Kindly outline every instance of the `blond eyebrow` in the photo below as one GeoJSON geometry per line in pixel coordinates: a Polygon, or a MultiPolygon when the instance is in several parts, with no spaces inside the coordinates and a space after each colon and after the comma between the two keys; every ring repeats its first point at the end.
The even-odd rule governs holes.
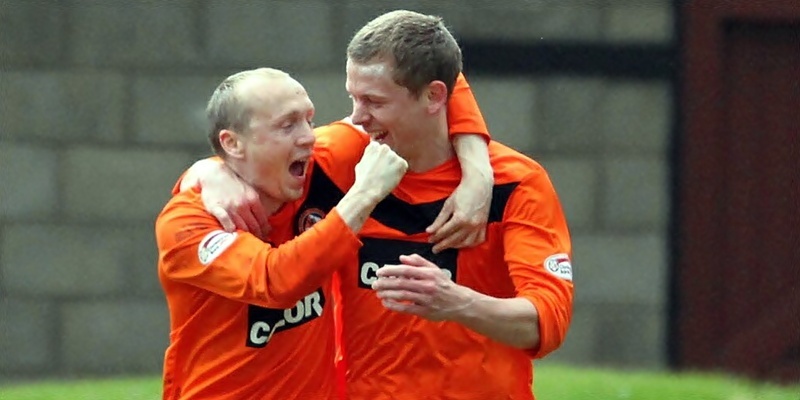
{"type": "Polygon", "coordinates": [[[290,111],[279,116],[275,120],[277,124],[281,124],[286,121],[290,120],[294,120],[302,118],[305,118],[306,115],[312,112],[310,108],[308,112],[303,112],[302,110],[296,109],[291,111],[290,111]]]}

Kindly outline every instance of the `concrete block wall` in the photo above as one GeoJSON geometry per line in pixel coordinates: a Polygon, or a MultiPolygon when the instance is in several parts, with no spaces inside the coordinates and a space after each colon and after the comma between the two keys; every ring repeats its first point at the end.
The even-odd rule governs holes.
{"type": "MultiPolygon", "coordinates": [[[[398,5],[389,1],[267,1],[181,0],[168,2],[109,0],[6,0],[0,3],[0,380],[23,376],[123,373],[158,373],[167,339],[167,313],[156,277],[152,224],[178,174],[206,151],[203,107],[217,83],[234,71],[266,65],[288,70],[305,84],[318,109],[318,124],[346,116],[351,106],[344,90],[344,48],[351,34],[367,20],[398,5]]],[[[469,77],[494,137],[539,159],[548,169],[562,199],[573,232],[577,291],[574,324],[565,347],[551,357],[554,361],[659,367],[664,365],[666,290],[666,230],[669,206],[666,157],[671,110],[670,82],[614,80],[568,76],[543,77],[475,75],[469,77]]],[[[660,43],[672,40],[672,16],[668,1],[587,0],[563,3],[518,0],[503,2],[477,0],[428,2],[419,0],[403,2],[402,7],[442,15],[460,39],[492,39],[660,43]]]]}
{"type": "Polygon", "coordinates": [[[566,344],[549,358],[555,361],[660,368],[666,363],[667,273],[666,235],[669,207],[668,166],[666,156],[670,129],[671,90],[668,82],[624,82],[569,77],[545,78],[529,81],[509,77],[497,78],[477,76],[471,82],[493,135],[537,159],[549,171],[565,210],[573,238],[576,297],[573,325],[566,344]]]}

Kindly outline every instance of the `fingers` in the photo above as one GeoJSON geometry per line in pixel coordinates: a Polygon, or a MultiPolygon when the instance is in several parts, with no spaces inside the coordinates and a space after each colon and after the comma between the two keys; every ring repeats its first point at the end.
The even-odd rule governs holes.
{"type": "Polygon", "coordinates": [[[446,223],[437,230],[430,235],[429,242],[433,243],[437,243],[452,235],[456,234],[460,230],[467,229],[471,229],[462,218],[457,218],[454,214],[446,223]]]}
{"type": "Polygon", "coordinates": [[[466,246],[469,247],[476,246],[486,241],[486,228],[484,227],[479,228],[477,231],[473,241],[469,244],[466,246]]]}
{"type": "Polygon", "coordinates": [[[464,248],[473,247],[482,244],[486,239],[486,229],[482,227],[471,231],[466,230],[458,231],[437,243],[433,246],[432,250],[435,254],[447,249],[454,248],[464,248]]]}
{"type": "Polygon", "coordinates": [[[258,223],[262,235],[264,235],[259,238],[265,239],[271,228],[268,221],[268,217],[265,212],[259,201],[251,203],[250,208],[251,213],[258,223]]]}
{"type": "Polygon", "coordinates": [[[370,143],[366,149],[361,159],[355,167],[355,180],[354,187],[357,186],[367,188],[378,197],[379,200],[387,195],[395,188],[402,178],[407,170],[407,162],[394,152],[385,144],[370,143]]]}
{"type": "Polygon", "coordinates": [[[471,218],[459,213],[443,207],[442,211],[439,215],[434,223],[427,229],[430,234],[429,242],[434,243],[433,252],[438,253],[449,248],[457,248],[470,247],[482,243],[485,239],[485,226],[480,219],[474,216],[471,218]],[[449,220],[443,223],[439,220],[445,213],[446,211],[451,214],[449,220]],[[435,229],[431,233],[431,227],[435,229]]]}
{"type": "Polygon", "coordinates": [[[215,206],[210,208],[209,212],[213,217],[219,221],[225,231],[230,232],[234,232],[236,229],[236,225],[230,216],[225,209],[221,206],[215,206]]]}
{"type": "Polygon", "coordinates": [[[388,161],[403,174],[405,173],[408,167],[407,161],[392,150],[389,146],[385,144],[381,144],[381,149],[380,155],[381,159],[389,160],[388,161]]]}
{"type": "Polygon", "coordinates": [[[245,205],[238,214],[245,226],[241,229],[253,234],[258,237],[262,239],[262,232],[261,225],[257,219],[253,214],[251,210],[252,207],[245,205]]]}
{"type": "Polygon", "coordinates": [[[220,223],[225,231],[232,232],[238,230],[249,232],[258,237],[264,240],[270,228],[269,224],[265,218],[260,218],[254,215],[250,208],[244,209],[229,213],[224,207],[220,205],[212,208],[210,212],[220,223]]]}
{"type": "Polygon", "coordinates": [[[379,282],[383,278],[391,279],[398,278],[424,280],[431,280],[435,279],[432,269],[420,268],[418,266],[398,265],[385,265],[377,270],[376,273],[379,279],[375,283],[379,282]]]}
{"type": "Polygon", "coordinates": [[[417,254],[412,254],[410,255],[401,255],[399,258],[400,262],[406,265],[410,265],[414,266],[423,267],[427,266],[430,267],[436,267],[436,265],[431,262],[423,257],[417,254]]]}
{"type": "Polygon", "coordinates": [[[418,293],[423,294],[431,294],[436,292],[436,283],[432,280],[409,279],[402,277],[384,277],[376,280],[372,283],[372,287],[376,292],[389,291],[401,291],[418,293]]]}
{"type": "Polygon", "coordinates": [[[482,236],[485,238],[484,229],[477,229],[468,234],[467,234],[465,238],[461,241],[459,243],[455,243],[453,247],[458,248],[472,247],[477,245],[483,242],[482,236]]]}
{"type": "Polygon", "coordinates": [[[238,187],[228,191],[207,189],[202,192],[203,203],[211,215],[217,219],[226,231],[232,232],[238,230],[249,232],[264,240],[269,230],[268,218],[260,202],[260,197],[256,191],[248,187],[238,187]]]}
{"type": "Polygon", "coordinates": [[[264,236],[262,239],[266,240],[267,237],[271,231],[271,226],[267,220],[265,220],[262,224],[262,231],[264,235],[264,236]]]}
{"type": "Polygon", "coordinates": [[[431,302],[431,295],[411,291],[401,290],[383,290],[377,292],[377,296],[382,300],[386,300],[396,302],[411,302],[420,305],[425,305],[431,302]]]}
{"type": "Polygon", "coordinates": [[[432,250],[434,254],[436,254],[442,251],[447,249],[454,248],[466,247],[465,244],[470,236],[474,233],[474,232],[464,229],[452,231],[453,233],[434,244],[432,250]]]}
{"type": "Polygon", "coordinates": [[[426,228],[426,232],[430,234],[434,234],[441,229],[442,226],[449,220],[453,213],[454,207],[452,202],[449,198],[445,202],[440,212],[434,221],[430,226],[426,228]]]}
{"type": "Polygon", "coordinates": [[[371,157],[375,158],[380,159],[384,158],[390,150],[388,145],[382,144],[374,141],[370,141],[365,150],[362,156],[362,160],[367,159],[371,157]]]}
{"type": "Polygon", "coordinates": [[[249,229],[246,223],[243,218],[239,215],[235,213],[231,213],[233,214],[229,214],[231,219],[233,222],[235,226],[234,230],[240,230],[244,231],[249,232],[249,229]]]}
{"type": "Polygon", "coordinates": [[[242,229],[251,233],[260,238],[264,238],[265,233],[262,229],[262,224],[266,222],[266,217],[260,202],[259,196],[254,189],[247,187],[244,191],[238,202],[231,204],[236,205],[234,211],[243,221],[246,225],[242,229]]]}

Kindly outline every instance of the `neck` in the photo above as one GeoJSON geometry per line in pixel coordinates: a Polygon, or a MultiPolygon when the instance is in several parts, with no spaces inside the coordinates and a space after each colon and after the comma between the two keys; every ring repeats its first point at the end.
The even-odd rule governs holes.
{"type": "Polygon", "coordinates": [[[450,159],[455,155],[449,136],[446,120],[443,120],[434,127],[429,134],[420,136],[426,138],[413,145],[414,151],[405,157],[408,164],[408,170],[412,172],[419,173],[425,172],[434,168],[442,164],[450,159]]]}
{"type": "Polygon", "coordinates": [[[260,189],[256,189],[259,195],[259,198],[264,211],[265,211],[267,217],[269,217],[276,213],[284,204],[284,202],[279,201],[270,197],[260,189]]]}
{"type": "Polygon", "coordinates": [[[236,174],[240,181],[254,189],[258,194],[260,203],[267,217],[271,216],[279,210],[283,205],[285,203],[270,196],[259,186],[256,172],[250,170],[244,165],[233,160],[229,160],[228,165],[232,171],[236,174]]]}

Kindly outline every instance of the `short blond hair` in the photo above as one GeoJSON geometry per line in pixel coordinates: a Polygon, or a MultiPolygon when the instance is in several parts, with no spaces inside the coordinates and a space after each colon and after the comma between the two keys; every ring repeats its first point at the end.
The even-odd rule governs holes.
{"type": "Polygon", "coordinates": [[[437,80],[443,81],[447,85],[448,95],[452,93],[457,78],[462,69],[462,54],[457,42],[439,17],[406,10],[396,10],[382,15],[372,20],[359,30],[350,41],[347,50],[348,59],[361,64],[377,61],[386,61],[392,63],[394,67],[393,79],[396,83],[406,88],[415,95],[419,95],[424,87],[431,82],[437,80]]]}

